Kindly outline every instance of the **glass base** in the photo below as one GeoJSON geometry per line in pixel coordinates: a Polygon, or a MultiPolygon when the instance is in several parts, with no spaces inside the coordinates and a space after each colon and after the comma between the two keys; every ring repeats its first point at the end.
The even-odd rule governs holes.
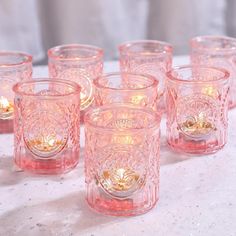
{"type": "Polygon", "coordinates": [[[0,118],[0,134],[2,134],[13,133],[14,129],[13,128],[13,120],[9,119],[10,120],[1,120],[0,118]]]}
{"type": "Polygon", "coordinates": [[[115,198],[109,194],[98,188],[94,189],[87,189],[87,200],[88,204],[91,208],[97,212],[107,215],[118,216],[131,216],[140,215],[145,213],[151,210],[156,204],[158,200],[158,189],[155,187],[145,188],[145,190],[141,190],[133,195],[123,199],[115,198]]]}
{"type": "Polygon", "coordinates": [[[184,153],[195,154],[203,154],[201,155],[211,154],[216,152],[223,148],[223,146],[226,144],[220,145],[219,146],[219,142],[216,140],[211,141],[203,140],[187,140],[183,138],[178,138],[180,139],[171,140],[167,140],[167,142],[171,148],[175,151],[184,153]]]}
{"type": "Polygon", "coordinates": [[[65,156],[64,160],[60,158],[57,159],[43,160],[32,158],[32,156],[21,156],[21,158],[15,158],[15,164],[21,169],[28,172],[36,174],[42,174],[49,175],[62,174],[66,173],[70,171],[76,167],[79,161],[79,153],[77,157],[78,158],[73,158],[65,156]]]}

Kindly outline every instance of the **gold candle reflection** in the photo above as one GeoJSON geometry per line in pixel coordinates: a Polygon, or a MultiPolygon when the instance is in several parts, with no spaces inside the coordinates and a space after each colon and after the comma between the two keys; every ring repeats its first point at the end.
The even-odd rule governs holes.
{"type": "Polygon", "coordinates": [[[54,153],[62,148],[65,144],[66,143],[61,140],[59,140],[53,135],[48,135],[44,136],[38,137],[37,138],[29,140],[28,143],[28,147],[32,150],[36,151],[38,155],[44,155],[46,156],[52,154],[50,153],[54,153]]]}
{"type": "Polygon", "coordinates": [[[129,162],[127,158],[131,158],[133,148],[135,148],[134,145],[138,143],[139,137],[134,137],[132,133],[122,133],[120,134],[118,133],[113,136],[111,141],[112,145],[115,145],[114,154],[115,157],[113,161],[116,163],[114,167],[104,169],[101,174],[99,178],[99,182],[105,190],[109,192],[113,195],[119,197],[124,197],[128,196],[138,189],[143,183],[142,179],[140,177],[140,173],[135,170],[128,164],[129,162]]]}
{"type": "Polygon", "coordinates": [[[135,142],[134,137],[133,139],[132,135],[126,134],[128,135],[114,135],[112,138],[112,143],[120,144],[125,145],[133,145],[135,142]]]}
{"type": "Polygon", "coordinates": [[[198,116],[190,117],[184,122],[182,123],[181,128],[183,132],[191,136],[199,137],[204,136],[209,134],[216,129],[215,127],[211,122],[207,121],[207,118],[203,115],[205,114],[201,112],[198,116]]]}
{"type": "Polygon", "coordinates": [[[101,184],[109,191],[113,192],[113,191],[117,192],[128,191],[132,190],[136,185],[139,179],[139,174],[132,170],[128,168],[118,168],[116,169],[103,171],[103,173],[101,177],[101,184]]]}

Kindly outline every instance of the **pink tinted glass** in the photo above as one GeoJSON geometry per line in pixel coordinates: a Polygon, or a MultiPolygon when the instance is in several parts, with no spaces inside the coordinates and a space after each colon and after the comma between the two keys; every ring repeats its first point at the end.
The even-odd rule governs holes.
{"type": "Polygon", "coordinates": [[[163,111],[165,110],[164,94],[165,88],[166,72],[171,69],[172,61],[172,52],[173,50],[171,45],[164,42],[157,41],[153,40],[145,40],[141,41],[133,41],[122,44],[119,46],[120,56],[120,68],[122,72],[131,72],[145,74],[149,74],[155,77],[159,81],[158,92],[159,95],[158,110],[163,111]]]}
{"type": "Polygon", "coordinates": [[[80,148],[79,144],[80,114],[80,87],[75,83],[70,81],[45,79],[35,81],[23,82],[17,83],[13,88],[15,95],[15,114],[14,118],[15,140],[15,144],[14,158],[15,162],[20,168],[34,173],[47,174],[55,174],[67,172],[76,166],[78,162],[80,148]]]}
{"type": "Polygon", "coordinates": [[[225,145],[227,138],[227,121],[229,82],[229,73],[225,70],[212,67],[197,66],[186,66],[175,68],[167,73],[167,89],[166,93],[167,99],[167,139],[169,144],[173,149],[189,153],[196,153],[205,154],[217,151],[225,145]]]}
{"type": "Polygon", "coordinates": [[[49,76],[53,78],[57,78],[69,80],[73,81],[77,83],[81,86],[81,91],[80,95],[81,99],[81,110],[83,111],[87,109],[91,105],[93,101],[93,91],[92,80],[98,76],[102,75],[103,67],[103,50],[100,48],[88,45],[78,44],[73,44],[71,45],[63,45],[59,46],[49,49],[48,56],[49,76]]]}
{"type": "Polygon", "coordinates": [[[12,90],[12,86],[17,82],[31,79],[32,75],[32,56],[24,53],[7,51],[0,51],[0,133],[11,132],[13,131],[13,125],[12,121],[14,113],[14,108],[13,104],[14,94],[12,90]]]}
{"type": "Polygon", "coordinates": [[[138,108],[133,106],[117,104],[112,104],[91,110],[85,115],[85,170],[87,190],[87,200],[90,206],[97,211],[106,214],[124,216],[142,214],[154,207],[159,197],[159,144],[159,126],[160,118],[152,110],[145,108],[138,108]]]}
{"type": "Polygon", "coordinates": [[[236,63],[235,65],[236,57],[236,38],[232,38],[223,36],[199,36],[191,39],[191,60],[193,64],[200,64],[207,65],[224,68],[230,72],[230,87],[229,104],[229,108],[232,108],[236,106],[236,63]]]}
{"type": "Polygon", "coordinates": [[[95,95],[94,93],[95,105],[100,106],[112,103],[129,103],[137,106],[144,107],[148,107],[155,110],[157,109],[157,98],[158,100],[157,90],[158,82],[153,76],[129,73],[111,73],[96,78],[94,81],[95,95]]]}

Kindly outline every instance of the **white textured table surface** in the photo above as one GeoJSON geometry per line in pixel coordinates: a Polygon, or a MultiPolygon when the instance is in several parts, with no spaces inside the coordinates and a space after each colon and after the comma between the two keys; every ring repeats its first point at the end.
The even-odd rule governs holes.
{"type": "MultiPolygon", "coordinates": [[[[162,123],[160,199],[156,207],[147,214],[135,217],[125,218],[110,217],[97,214],[90,210],[85,201],[85,189],[83,171],[83,156],[81,157],[79,166],[68,174],[63,176],[34,176],[17,170],[12,164],[13,140],[13,135],[0,135],[0,236],[62,236],[83,235],[96,236],[100,235],[119,236],[133,235],[188,236],[202,235],[207,236],[236,236],[236,230],[236,121],[236,109],[229,112],[229,135],[228,142],[224,149],[213,155],[199,157],[173,153],[168,148],[165,141],[165,122],[162,123]]],[[[37,67],[34,76],[47,76],[46,67],[37,67]]],[[[118,68],[116,63],[107,63],[105,67],[107,72],[118,68]]],[[[185,63],[186,58],[176,58],[176,64],[185,63]]],[[[82,136],[81,144],[83,148],[84,141],[82,136]]]]}

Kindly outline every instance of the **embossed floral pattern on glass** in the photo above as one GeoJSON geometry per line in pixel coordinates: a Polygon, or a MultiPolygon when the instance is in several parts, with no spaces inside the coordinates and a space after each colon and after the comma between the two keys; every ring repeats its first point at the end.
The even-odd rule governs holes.
{"type": "Polygon", "coordinates": [[[144,75],[131,73],[127,73],[114,73],[106,74],[102,76],[98,77],[93,81],[95,90],[94,97],[96,106],[100,106],[113,103],[124,103],[131,104],[137,106],[150,108],[157,111],[157,104],[158,96],[157,92],[158,82],[155,78],[149,75],[144,75]]]}
{"type": "Polygon", "coordinates": [[[81,88],[80,99],[81,97],[81,110],[83,111],[87,109],[93,102],[93,89],[92,80],[101,75],[103,70],[103,49],[94,46],[79,44],[72,44],[70,45],[63,45],[59,46],[49,49],[48,56],[49,76],[53,78],[57,78],[69,80],[73,81],[79,84],[81,88]]]}
{"type": "Polygon", "coordinates": [[[107,214],[114,215],[135,215],[144,213],[152,208],[158,200],[159,195],[158,191],[159,181],[159,127],[160,117],[149,109],[120,104],[112,104],[100,107],[92,110],[85,114],[85,170],[87,189],[87,200],[90,206],[97,211],[107,214]]]}
{"type": "Polygon", "coordinates": [[[159,96],[158,105],[158,110],[163,111],[165,110],[164,94],[165,88],[166,72],[171,69],[172,63],[172,52],[173,50],[171,45],[164,42],[152,40],[144,40],[140,41],[132,41],[119,45],[120,57],[120,68],[122,72],[131,72],[139,74],[149,74],[155,77],[159,81],[158,92],[158,98],[159,96]]]}
{"type": "Polygon", "coordinates": [[[191,60],[193,64],[199,64],[206,65],[223,68],[230,72],[230,82],[229,103],[229,108],[232,108],[236,106],[236,63],[235,65],[236,57],[236,38],[232,38],[224,36],[199,36],[191,39],[191,60]]]}
{"type": "Polygon", "coordinates": [[[12,90],[13,85],[18,82],[31,79],[32,75],[32,57],[29,55],[24,53],[9,51],[0,51],[0,133],[11,132],[13,131],[13,126],[12,121],[14,113],[14,108],[13,104],[14,94],[12,90]]]}
{"type": "Polygon", "coordinates": [[[203,154],[215,152],[224,146],[227,140],[227,129],[228,123],[227,118],[228,106],[229,80],[229,74],[226,70],[212,67],[207,67],[198,65],[177,67],[167,73],[167,89],[166,93],[167,101],[167,140],[170,146],[177,150],[190,153],[198,153],[203,154]]]}
{"type": "Polygon", "coordinates": [[[63,80],[54,80],[44,79],[33,81],[17,83],[13,88],[15,95],[15,115],[14,119],[15,135],[15,150],[14,159],[16,164],[21,168],[35,173],[46,174],[54,174],[67,172],[78,164],[80,146],[79,148],[80,110],[80,87],[74,82],[63,80]]]}

